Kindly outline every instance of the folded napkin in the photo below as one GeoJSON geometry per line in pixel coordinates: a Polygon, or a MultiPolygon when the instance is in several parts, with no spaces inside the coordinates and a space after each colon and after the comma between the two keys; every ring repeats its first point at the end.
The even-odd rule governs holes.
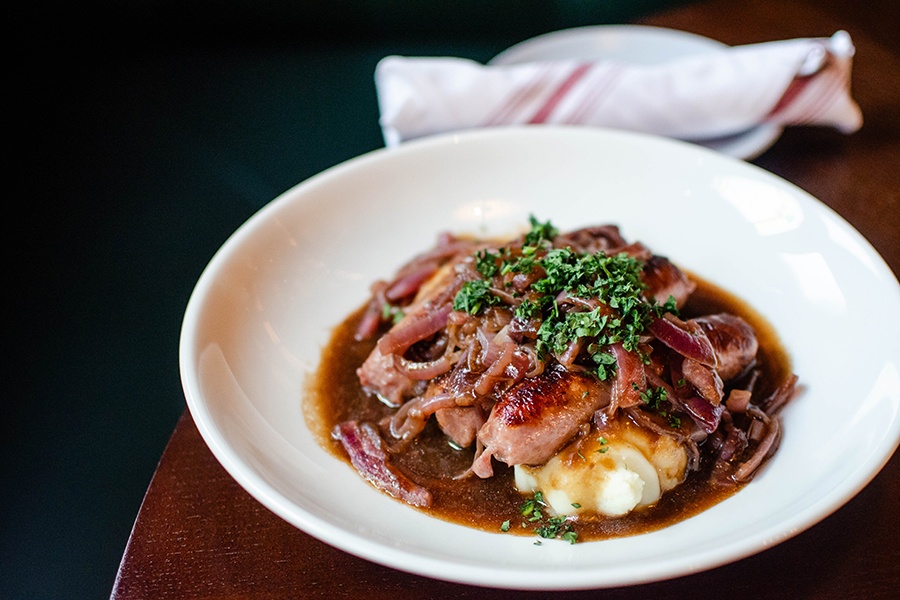
{"type": "Polygon", "coordinates": [[[830,38],[797,39],[739,46],[650,66],[631,65],[619,62],[570,60],[487,66],[467,59],[388,56],[376,66],[375,78],[383,136],[388,147],[409,139],[442,132],[488,126],[538,124],[567,124],[619,128],[696,141],[737,134],[763,123],[831,126],[849,134],[862,125],[861,111],[850,95],[850,73],[854,48],[847,32],[839,31],[830,38]]]}

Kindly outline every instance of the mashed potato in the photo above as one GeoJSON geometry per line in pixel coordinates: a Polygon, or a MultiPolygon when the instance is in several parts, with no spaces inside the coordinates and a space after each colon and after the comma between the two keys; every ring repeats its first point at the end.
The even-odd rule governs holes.
{"type": "Polygon", "coordinates": [[[595,430],[562,450],[544,465],[539,467],[515,465],[515,483],[518,490],[524,493],[542,492],[544,499],[557,514],[564,515],[598,514],[608,516],[622,516],[637,508],[655,504],[664,493],[682,482],[686,474],[687,456],[685,449],[669,436],[661,436],[642,429],[622,418],[599,430],[595,430]]]}

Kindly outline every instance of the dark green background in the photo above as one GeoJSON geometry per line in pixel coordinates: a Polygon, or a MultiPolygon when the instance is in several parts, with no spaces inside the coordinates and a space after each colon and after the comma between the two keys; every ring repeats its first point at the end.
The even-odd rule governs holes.
{"type": "Polygon", "coordinates": [[[0,434],[0,599],[108,597],[141,498],[184,404],[179,378],[177,348],[181,320],[191,289],[211,255],[243,221],[284,190],[327,167],[382,145],[372,74],[376,62],[386,54],[453,55],[484,60],[523,38],[566,27],[625,21],[665,5],[684,4],[673,0],[500,1],[360,0],[177,2],[173,0],[37,2],[30,7],[6,8],[8,73],[3,90],[12,101],[4,120],[5,161],[13,177],[6,196],[7,303],[7,396],[0,434]]]}

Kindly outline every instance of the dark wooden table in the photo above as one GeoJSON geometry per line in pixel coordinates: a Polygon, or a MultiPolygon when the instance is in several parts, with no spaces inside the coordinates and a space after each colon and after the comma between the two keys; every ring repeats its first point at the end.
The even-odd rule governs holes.
{"type": "MultiPolygon", "coordinates": [[[[493,590],[430,580],[377,565],[332,548],[287,524],[250,497],[221,467],[205,445],[187,411],[174,431],[148,490],[123,557],[112,598],[271,598],[296,597],[437,598],[592,597],[602,592],[550,593],[493,590]]],[[[834,209],[871,241],[896,274],[900,271],[900,36],[895,33],[900,14],[895,0],[859,4],[837,0],[719,0],[687,6],[643,19],[642,23],[691,31],[734,45],[786,38],[829,35],[840,28],[850,32],[857,48],[852,85],[866,120],[862,130],[851,136],[813,129],[792,128],[755,163],[803,188],[834,209]]],[[[652,584],[602,591],[604,598],[894,598],[900,587],[900,458],[896,454],[870,485],[831,517],[784,543],[742,561],[699,574],[652,584]]]]}

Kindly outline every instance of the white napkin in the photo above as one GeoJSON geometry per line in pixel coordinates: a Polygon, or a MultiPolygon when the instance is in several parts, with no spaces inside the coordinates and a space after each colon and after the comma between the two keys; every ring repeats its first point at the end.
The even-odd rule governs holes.
{"type": "Polygon", "coordinates": [[[847,32],[839,31],[830,38],[797,39],[740,46],[651,66],[630,65],[619,62],[550,61],[491,67],[467,59],[387,56],[377,64],[375,79],[385,145],[394,146],[406,140],[436,133],[487,126],[542,124],[571,124],[625,129],[696,141],[736,134],[763,123],[831,126],[850,134],[862,126],[862,114],[850,94],[850,74],[854,48],[847,32]]]}

